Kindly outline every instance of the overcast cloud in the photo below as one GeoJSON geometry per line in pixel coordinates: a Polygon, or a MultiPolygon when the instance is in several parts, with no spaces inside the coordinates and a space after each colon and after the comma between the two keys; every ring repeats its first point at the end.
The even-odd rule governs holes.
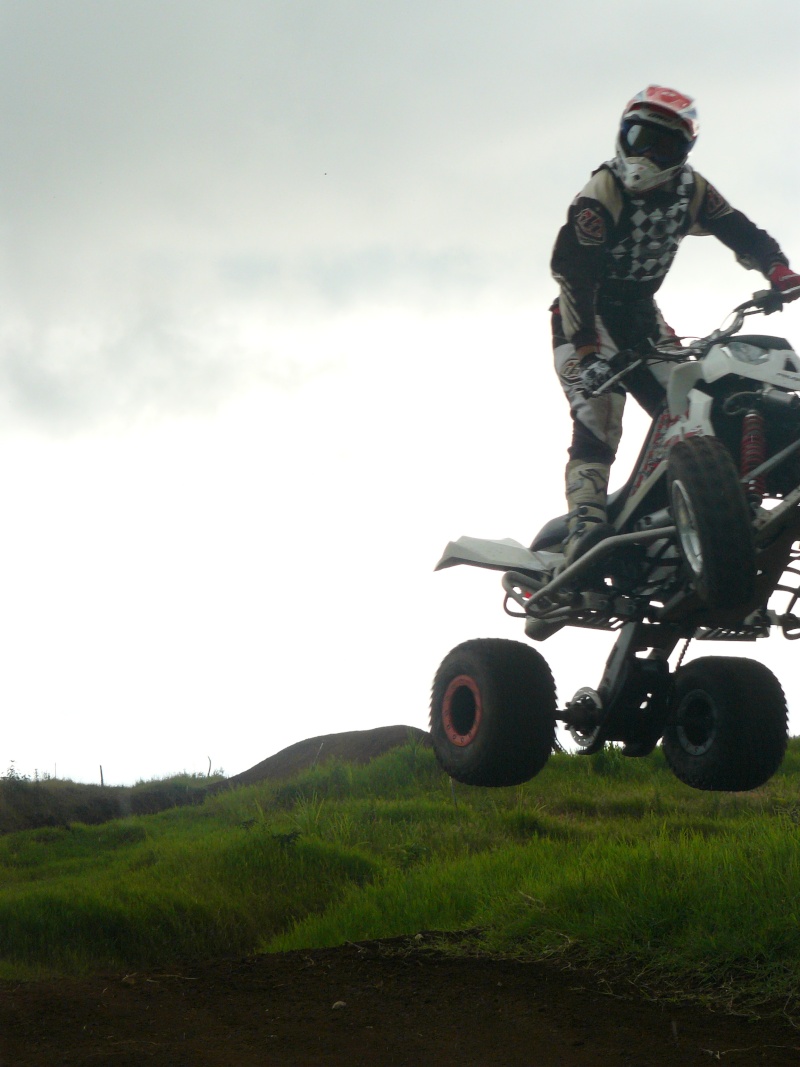
{"type": "MultiPolygon", "coordinates": [[[[621,98],[647,80],[676,77],[699,95],[705,140],[726,167],[719,180],[730,195],[757,187],[764,206],[795,191],[786,167],[787,133],[797,118],[797,93],[791,93],[799,12],[795,4],[676,3],[669,6],[619,0],[601,11],[584,2],[555,5],[472,2],[199,2],[11,1],[0,6],[0,193],[5,350],[1,371],[14,411],[46,423],[88,425],[99,419],[218,403],[253,380],[285,381],[280,355],[269,347],[254,354],[237,340],[236,319],[331,313],[344,305],[367,302],[436,304],[495,296],[521,303],[545,277],[554,227],[588,167],[609,155],[621,98]]],[[[788,238],[798,233],[793,219],[766,219],[788,238]]]]}

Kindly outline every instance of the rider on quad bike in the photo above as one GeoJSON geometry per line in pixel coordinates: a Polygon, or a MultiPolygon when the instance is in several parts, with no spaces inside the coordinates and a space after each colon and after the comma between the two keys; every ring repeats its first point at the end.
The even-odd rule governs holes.
{"type": "Polygon", "coordinates": [[[693,99],[666,87],[650,86],[627,103],[621,119],[615,157],[599,167],[569,207],[567,221],[558,234],[550,263],[561,293],[552,306],[552,331],[556,370],[572,410],[573,432],[566,474],[569,537],[564,555],[570,564],[613,531],[606,517],[606,498],[610,469],[620,441],[626,390],[652,415],[663,399],[668,365],[642,366],[594,396],[618,372],[613,359],[623,350],[677,343],[675,337],[654,300],[684,236],[712,234],[734,251],[743,267],[760,270],[778,291],[797,290],[788,300],[800,296],[800,279],[774,239],[733,207],[686,162],[699,130],[693,99]]]}

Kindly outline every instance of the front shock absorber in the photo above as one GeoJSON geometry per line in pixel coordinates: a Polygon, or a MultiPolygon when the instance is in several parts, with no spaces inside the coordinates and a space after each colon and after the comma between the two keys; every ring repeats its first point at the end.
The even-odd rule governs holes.
{"type": "MultiPolygon", "coordinates": [[[[740,472],[743,479],[768,458],[763,416],[758,410],[752,409],[743,414],[740,461],[740,472]]],[[[745,491],[748,501],[754,506],[759,506],[766,494],[766,484],[763,476],[759,476],[745,483],[745,491]]]]}

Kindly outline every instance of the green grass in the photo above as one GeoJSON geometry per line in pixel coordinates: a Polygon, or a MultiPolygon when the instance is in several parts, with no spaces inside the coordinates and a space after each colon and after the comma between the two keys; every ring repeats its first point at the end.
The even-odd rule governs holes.
{"type": "Polygon", "coordinates": [[[210,789],[223,778],[217,772],[212,777],[184,774],[139,783],[133,786],[105,786],[76,783],[68,779],[21,775],[12,766],[0,778],[0,834],[41,827],[63,827],[75,822],[97,825],[118,817],[134,814],[152,814],[179,805],[201,803],[210,789]]]}
{"type": "Polygon", "coordinates": [[[136,969],[216,956],[319,947],[425,931],[472,932],[456,951],[496,953],[591,967],[606,978],[620,977],[659,995],[692,996],[747,1012],[775,1007],[800,1017],[800,740],[792,740],[783,768],[765,787],[748,794],[701,793],[684,786],[669,773],[659,752],[645,760],[627,760],[615,749],[590,758],[555,755],[539,777],[522,787],[485,791],[453,785],[437,768],[431,751],[411,744],[363,767],[330,762],[281,785],[261,784],[211,795],[201,804],[92,826],[75,824],[10,834],[0,838],[0,974],[9,977],[108,969],[136,969]]]}

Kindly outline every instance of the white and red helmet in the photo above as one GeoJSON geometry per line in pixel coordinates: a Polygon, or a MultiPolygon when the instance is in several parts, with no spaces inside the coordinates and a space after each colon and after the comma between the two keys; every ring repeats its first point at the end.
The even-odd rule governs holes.
{"type": "Polygon", "coordinates": [[[696,140],[699,128],[696,109],[692,98],[666,87],[650,85],[626,104],[621,120],[616,153],[617,172],[624,186],[632,192],[644,192],[668,182],[683,166],[696,140]]]}

